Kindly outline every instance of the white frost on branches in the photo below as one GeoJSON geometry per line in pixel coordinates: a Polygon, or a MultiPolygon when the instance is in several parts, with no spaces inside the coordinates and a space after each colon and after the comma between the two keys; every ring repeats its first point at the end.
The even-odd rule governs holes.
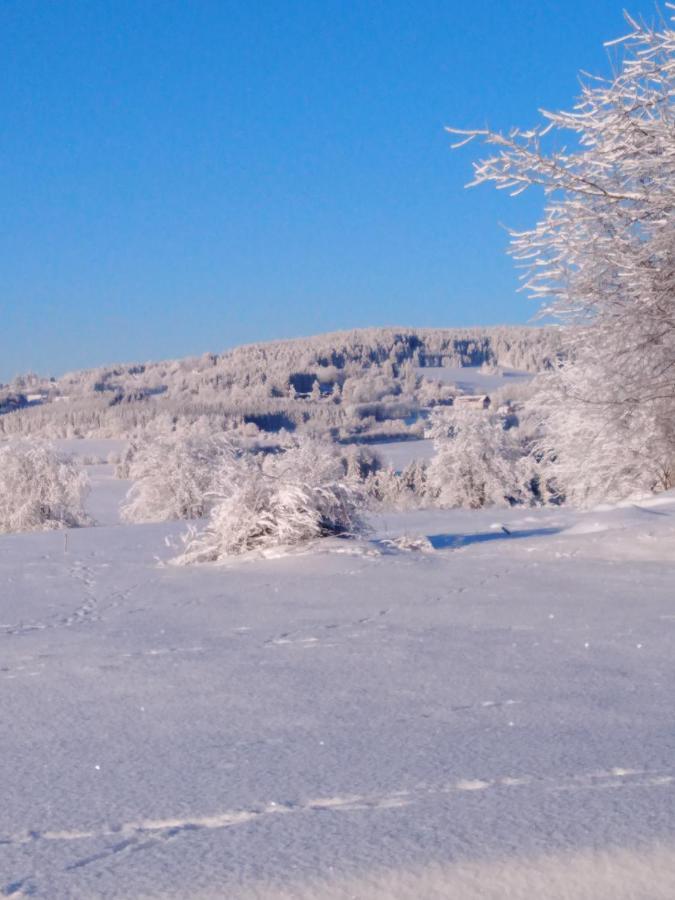
{"type": "Polygon", "coordinates": [[[360,511],[364,499],[358,484],[345,476],[343,466],[334,453],[318,444],[309,441],[275,455],[249,454],[224,460],[219,470],[218,497],[204,530],[190,529],[184,539],[184,552],[174,560],[178,564],[218,561],[231,556],[278,547],[294,546],[327,536],[353,536],[365,530],[360,511]]]}
{"type": "Polygon", "coordinates": [[[433,418],[430,436],[435,438],[436,453],[427,471],[427,490],[441,507],[462,507],[475,509],[493,505],[508,505],[521,499],[523,493],[518,472],[518,454],[500,418],[479,410],[460,407],[437,413],[433,418]]]}
{"type": "Polygon", "coordinates": [[[129,522],[154,522],[201,518],[208,513],[220,484],[222,467],[228,463],[235,454],[235,450],[225,438],[171,434],[160,437],[155,437],[139,446],[132,446],[128,459],[121,463],[124,468],[123,474],[134,482],[121,509],[122,518],[129,522]]]}
{"type": "Polygon", "coordinates": [[[503,133],[480,130],[461,132],[461,145],[477,137],[496,152],[474,165],[473,185],[489,182],[516,195],[533,186],[542,188],[546,199],[544,216],[534,229],[512,234],[512,253],[524,270],[524,288],[543,302],[543,311],[582,327],[573,331],[567,362],[545,382],[540,404],[545,403],[540,454],[549,464],[564,497],[575,502],[588,503],[671,486],[674,451],[672,420],[675,415],[675,31],[665,22],[654,28],[627,16],[631,32],[619,41],[621,55],[612,78],[585,77],[579,101],[571,112],[542,112],[542,122],[531,130],[503,133]]]}
{"type": "Polygon", "coordinates": [[[43,446],[8,443],[0,446],[0,534],[81,526],[91,524],[91,520],[84,510],[83,504],[89,488],[88,478],[71,457],[59,454],[43,446]]]}

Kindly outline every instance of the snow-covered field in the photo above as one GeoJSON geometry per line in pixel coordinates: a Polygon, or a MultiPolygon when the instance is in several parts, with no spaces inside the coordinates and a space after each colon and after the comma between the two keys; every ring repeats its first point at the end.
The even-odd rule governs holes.
{"type": "Polygon", "coordinates": [[[392,441],[371,445],[373,449],[380,455],[385,465],[399,471],[403,469],[410,463],[417,460],[430,461],[434,454],[434,441],[429,439],[419,439],[421,440],[392,441]]]}
{"type": "Polygon", "coordinates": [[[481,367],[471,366],[447,366],[443,367],[417,367],[414,372],[429,380],[455,385],[463,392],[471,394],[487,393],[506,386],[518,383],[526,383],[532,380],[532,374],[527,372],[503,367],[497,369],[493,372],[487,371],[481,367]]]}
{"type": "Polygon", "coordinates": [[[59,451],[73,455],[80,460],[99,459],[106,462],[110,454],[119,454],[129,443],[123,439],[89,438],[71,438],[69,439],[56,439],[51,442],[52,446],[59,451]]]}
{"type": "Polygon", "coordinates": [[[184,525],[116,525],[116,508],[126,485],[114,482],[107,467],[90,467],[95,486],[90,505],[103,526],[60,532],[0,537],[0,708],[1,712],[0,895],[50,898],[436,898],[672,898],[675,894],[675,731],[671,715],[675,670],[675,496],[582,515],[563,510],[408,513],[376,517],[369,542],[327,541],[286,557],[188,569],[164,565],[184,525]],[[428,552],[393,552],[382,538],[425,535],[434,548],[428,552]]]}

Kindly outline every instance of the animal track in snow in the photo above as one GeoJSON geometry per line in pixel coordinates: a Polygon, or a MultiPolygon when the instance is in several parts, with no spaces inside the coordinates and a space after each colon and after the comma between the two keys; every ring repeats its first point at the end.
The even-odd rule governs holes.
{"type": "Polygon", "coordinates": [[[502,701],[488,700],[473,703],[456,705],[452,705],[450,709],[455,712],[482,709],[499,709],[520,704],[524,701],[511,699],[507,699],[502,701]]]}
{"type": "Polygon", "coordinates": [[[0,634],[11,636],[23,635],[33,631],[49,630],[61,627],[70,627],[88,622],[100,620],[102,610],[118,606],[125,601],[129,599],[138,588],[153,583],[156,579],[136,583],[124,589],[114,589],[100,600],[95,591],[97,582],[92,570],[84,564],[77,562],[67,571],[69,575],[81,584],[85,596],[81,603],[71,612],[67,614],[60,613],[44,621],[22,622],[0,626],[0,634]]]}
{"type": "MultiPolygon", "coordinates": [[[[282,633],[264,641],[265,646],[291,645],[295,644],[307,647],[318,645],[322,640],[318,637],[307,633],[308,629],[300,629],[282,633]]],[[[334,632],[369,624],[387,615],[391,611],[388,609],[381,609],[376,616],[368,616],[355,620],[341,623],[335,622],[317,626],[312,630],[334,632]]],[[[357,633],[350,636],[358,636],[357,633]]]]}
{"type": "Polygon", "coordinates": [[[135,659],[147,657],[153,658],[166,656],[174,654],[200,654],[205,652],[205,647],[201,646],[195,646],[187,647],[170,645],[172,646],[153,647],[139,651],[123,653],[120,658],[125,659],[135,659]]]}
{"type": "Polygon", "coordinates": [[[312,636],[295,638],[291,637],[291,633],[283,633],[275,638],[265,641],[266,645],[300,644],[305,646],[319,643],[319,638],[312,636]]]}
{"type": "Polygon", "coordinates": [[[22,664],[11,666],[0,666],[0,677],[11,680],[28,677],[35,677],[41,675],[45,667],[45,663],[36,661],[31,657],[24,657],[18,661],[22,664]]]}
{"type": "MultiPolygon", "coordinates": [[[[65,871],[74,871],[120,854],[135,852],[155,846],[159,842],[172,840],[185,833],[232,828],[271,816],[322,814],[343,814],[364,811],[395,810],[430,798],[481,793],[496,790],[537,789],[548,792],[638,788],[662,788],[675,786],[675,774],[620,767],[605,770],[559,776],[507,775],[495,778],[463,777],[443,785],[419,785],[414,789],[372,794],[352,794],[310,798],[303,801],[271,801],[245,809],[230,809],[203,815],[142,819],[96,829],[29,830],[6,836],[0,836],[0,845],[18,845],[41,841],[72,842],[113,839],[113,843],[102,849],[77,858],[66,867],[65,871]]],[[[6,895],[18,894],[30,878],[12,880],[1,891],[6,895]]]]}
{"type": "Polygon", "coordinates": [[[32,631],[46,630],[61,627],[69,627],[98,617],[96,611],[98,602],[94,591],[96,580],[91,569],[80,561],[75,561],[66,572],[74,580],[79,583],[84,595],[82,602],[69,614],[57,614],[46,621],[22,622],[0,626],[0,632],[10,636],[26,634],[32,631]]]}

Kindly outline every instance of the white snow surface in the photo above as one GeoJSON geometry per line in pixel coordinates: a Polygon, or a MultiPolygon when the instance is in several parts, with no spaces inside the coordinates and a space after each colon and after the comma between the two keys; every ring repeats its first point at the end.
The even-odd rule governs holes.
{"type": "Polygon", "coordinates": [[[85,504],[86,510],[97,525],[112,525],[121,523],[120,507],[126,495],[132,484],[131,480],[116,479],[113,466],[106,464],[89,465],[86,470],[90,480],[91,490],[85,504]]]}
{"type": "Polygon", "coordinates": [[[62,452],[71,454],[78,458],[97,457],[105,461],[111,453],[120,453],[127,447],[128,443],[125,439],[105,438],[64,438],[51,441],[54,448],[62,452]]]}
{"type": "MultiPolygon", "coordinates": [[[[189,568],[163,565],[185,524],[103,526],[61,532],[0,537],[0,707],[2,714],[0,833],[0,896],[50,898],[394,898],[641,898],[675,897],[675,734],[671,719],[675,663],[675,496],[581,514],[566,510],[436,511],[377,516],[369,541],[321,541],[300,554],[189,568]],[[428,551],[397,552],[384,540],[403,535],[429,538],[428,551]]],[[[106,471],[93,468],[92,508],[114,523],[115,490],[106,471]]]]}
{"type": "Polygon", "coordinates": [[[456,385],[463,393],[472,394],[488,393],[497,389],[516,383],[525,383],[532,380],[534,374],[527,372],[500,366],[493,372],[487,371],[479,366],[455,366],[433,367],[415,367],[415,373],[429,380],[443,383],[456,385]]]}
{"type": "Polygon", "coordinates": [[[385,465],[399,471],[403,470],[410,463],[418,460],[427,462],[431,460],[435,453],[434,441],[430,439],[392,441],[370,445],[380,455],[385,465]]]}

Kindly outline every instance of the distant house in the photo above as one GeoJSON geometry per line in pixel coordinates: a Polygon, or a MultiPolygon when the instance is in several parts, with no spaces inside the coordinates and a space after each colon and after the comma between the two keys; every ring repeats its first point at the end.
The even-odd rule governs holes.
{"type": "Polygon", "coordinates": [[[470,395],[467,394],[455,396],[453,405],[458,406],[482,409],[488,409],[491,404],[491,400],[488,394],[470,395]]]}

